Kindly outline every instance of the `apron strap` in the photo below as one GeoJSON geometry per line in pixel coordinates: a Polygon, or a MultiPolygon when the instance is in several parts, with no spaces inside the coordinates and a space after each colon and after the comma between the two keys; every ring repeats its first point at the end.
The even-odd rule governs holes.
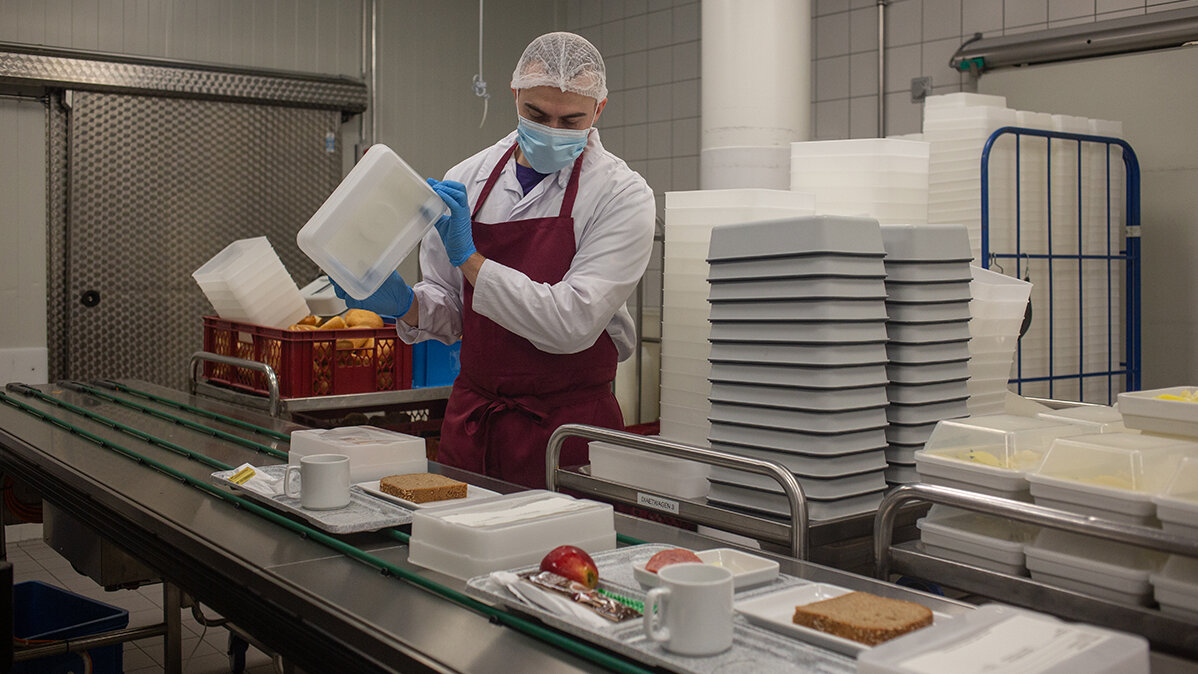
{"type": "Polygon", "coordinates": [[[508,160],[513,154],[518,144],[513,144],[502,156],[493,169],[488,178],[481,193],[478,198],[471,217],[472,221],[476,219],[478,214],[489,195],[496,184],[508,160]]]}
{"type": "MultiPolygon", "coordinates": [[[[518,144],[513,144],[503,155],[492,170],[476,202],[471,219],[476,220],[479,212],[491,192],[495,186],[507,162],[513,155],[518,144]]],[[[571,217],[578,189],[584,151],[574,162],[573,169],[567,185],[558,217],[571,217]]]]}
{"type": "Polygon", "coordinates": [[[556,394],[549,400],[540,396],[503,396],[475,383],[468,375],[462,374],[456,383],[486,399],[487,403],[476,408],[469,414],[465,424],[465,430],[469,435],[476,436],[485,433],[492,415],[508,411],[519,411],[537,423],[543,422],[557,407],[572,406],[598,399],[611,394],[611,384],[606,382],[556,394]]]}

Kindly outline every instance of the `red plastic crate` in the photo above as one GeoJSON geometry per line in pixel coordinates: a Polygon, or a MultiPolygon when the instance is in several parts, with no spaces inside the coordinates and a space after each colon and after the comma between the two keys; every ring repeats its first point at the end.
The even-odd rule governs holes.
{"type": "MultiPolygon", "coordinates": [[[[399,340],[393,323],[378,329],[348,329],[293,331],[237,322],[206,316],[204,320],[204,351],[268,364],[277,376],[281,398],[292,398],[363,393],[407,389],[411,388],[411,347],[399,340]]],[[[259,371],[218,363],[204,362],[203,376],[211,382],[261,395],[268,395],[264,376],[259,371]]]]}

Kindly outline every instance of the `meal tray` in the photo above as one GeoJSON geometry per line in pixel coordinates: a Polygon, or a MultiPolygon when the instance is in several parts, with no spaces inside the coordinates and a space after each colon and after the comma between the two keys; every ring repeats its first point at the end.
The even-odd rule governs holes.
{"type": "MultiPolygon", "coordinates": [[[[300,517],[323,531],[335,534],[346,534],[375,531],[385,528],[409,524],[414,520],[411,511],[368,494],[355,485],[350,487],[351,502],[347,507],[335,510],[316,511],[303,509],[298,498],[293,498],[280,494],[272,497],[244,488],[228,480],[236,470],[214,472],[211,476],[214,482],[235,490],[238,494],[271,508],[300,517]]],[[[254,467],[270,477],[283,479],[287,464],[254,467]]]]}
{"type": "MultiPolygon", "coordinates": [[[[803,642],[786,638],[750,624],[739,613],[733,617],[734,628],[733,645],[728,651],[711,656],[685,656],[672,653],[646,637],[640,619],[609,625],[597,630],[590,629],[573,620],[524,603],[486,576],[478,576],[467,582],[467,593],[490,603],[531,615],[553,627],[641,662],[683,674],[708,674],[738,672],[762,673],[803,671],[821,674],[851,674],[857,672],[855,659],[803,642]]],[[[600,587],[641,602],[647,596],[633,576],[632,566],[635,561],[643,561],[657,552],[674,546],[647,544],[616,549],[592,555],[601,575],[600,587]]],[[[781,573],[773,582],[736,593],[736,600],[775,592],[782,588],[806,582],[781,573]]],[[[535,570],[536,566],[512,570],[518,573],[535,570]]]]}

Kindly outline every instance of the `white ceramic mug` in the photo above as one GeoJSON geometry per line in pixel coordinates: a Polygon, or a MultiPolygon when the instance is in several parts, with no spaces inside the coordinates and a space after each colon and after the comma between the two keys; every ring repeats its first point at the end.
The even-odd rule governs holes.
{"type": "Polygon", "coordinates": [[[310,510],[329,510],[342,508],[350,504],[350,462],[348,456],[341,454],[315,454],[301,457],[299,465],[288,465],[284,479],[284,492],[286,496],[300,499],[302,508],[310,510]],[[292,482],[293,471],[299,473],[299,489],[297,494],[292,491],[292,482]]]}
{"type": "Polygon", "coordinates": [[[731,648],[733,636],[733,573],[726,568],[699,563],[681,563],[663,567],[659,572],[660,586],[649,591],[644,605],[643,624],[646,637],[661,644],[668,650],[682,655],[701,656],[714,655],[731,648]]]}

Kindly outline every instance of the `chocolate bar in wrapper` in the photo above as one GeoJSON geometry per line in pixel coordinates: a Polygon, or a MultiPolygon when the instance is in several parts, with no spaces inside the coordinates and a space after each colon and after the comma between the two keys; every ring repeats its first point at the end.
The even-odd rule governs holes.
{"type": "Polygon", "coordinates": [[[539,571],[521,574],[524,579],[541,588],[563,595],[584,606],[606,619],[617,623],[641,617],[641,613],[611,598],[588,588],[584,585],[548,571],[539,571]]]}

